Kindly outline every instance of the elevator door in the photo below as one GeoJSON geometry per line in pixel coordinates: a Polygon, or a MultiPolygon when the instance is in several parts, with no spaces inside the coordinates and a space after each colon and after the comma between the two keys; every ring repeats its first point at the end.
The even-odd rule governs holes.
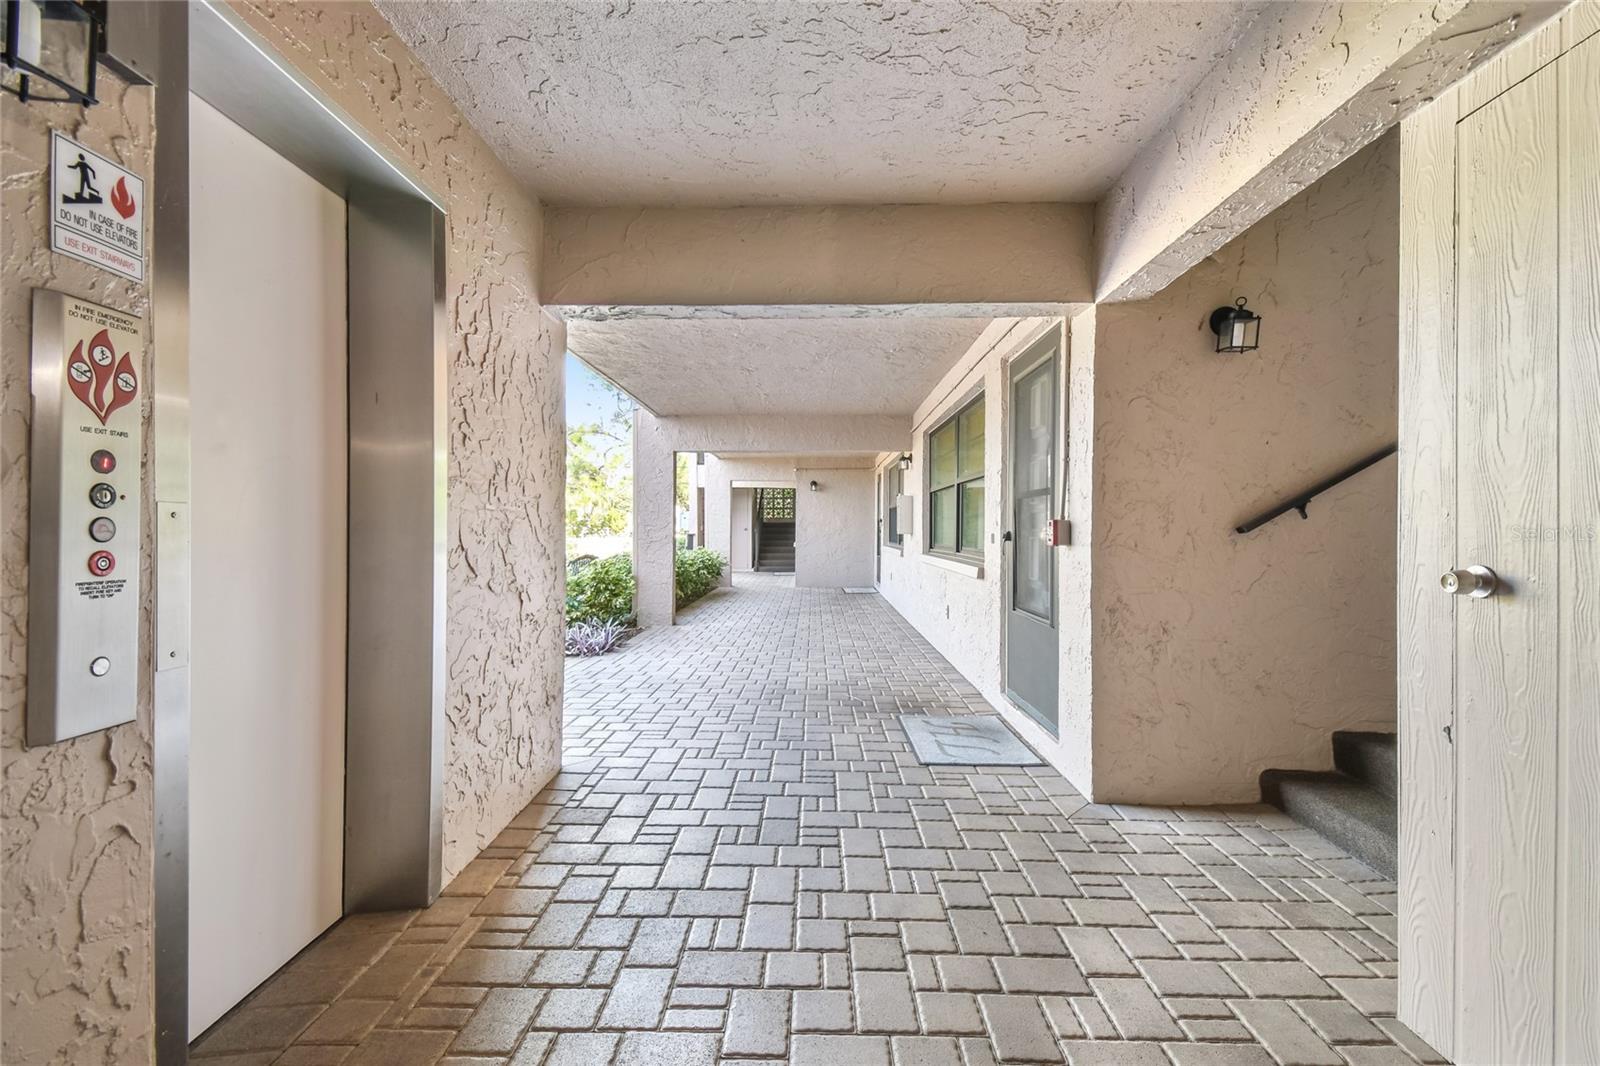
{"type": "Polygon", "coordinates": [[[346,209],[345,202],[197,98],[191,98],[192,704],[190,767],[190,1037],[198,1035],[341,916],[345,709],[347,517],[346,209]]]}

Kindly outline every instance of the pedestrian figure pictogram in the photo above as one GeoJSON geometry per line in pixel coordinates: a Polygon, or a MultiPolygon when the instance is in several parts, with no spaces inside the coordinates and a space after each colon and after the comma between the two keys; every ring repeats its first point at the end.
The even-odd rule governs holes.
{"type": "Polygon", "coordinates": [[[82,204],[99,204],[103,202],[101,195],[93,184],[95,170],[86,160],[84,154],[80,152],[75,163],[69,164],[68,169],[78,171],[79,188],[77,194],[70,196],[63,196],[63,203],[82,204]]]}

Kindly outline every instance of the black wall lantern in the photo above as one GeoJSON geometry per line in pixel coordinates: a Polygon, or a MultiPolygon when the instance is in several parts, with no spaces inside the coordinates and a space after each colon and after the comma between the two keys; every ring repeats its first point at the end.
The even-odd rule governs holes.
{"type": "Polygon", "coordinates": [[[0,59],[6,68],[0,87],[24,100],[74,103],[86,106],[96,103],[96,64],[104,45],[105,3],[74,0],[5,0],[0,6],[4,16],[3,49],[0,59]],[[39,94],[40,82],[44,83],[45,93],[39,94]]]}
{"type": "Polygon", "coordinates": [[[1261,317],[1246,309],[1246,299],[1240,296],[1233,307],[1218,307],[1209,318],[1210,327],[1217,337],[1216,351],[1220,353],[1239,353],[1258,349],[1261,317]]]}
{"type": "Polygon", "coordinates": [[[910,470],[913,462],[912,457],[910,453],[904,453],[899,457],[898,466],[901,471],[906,471],[910,470]]]}

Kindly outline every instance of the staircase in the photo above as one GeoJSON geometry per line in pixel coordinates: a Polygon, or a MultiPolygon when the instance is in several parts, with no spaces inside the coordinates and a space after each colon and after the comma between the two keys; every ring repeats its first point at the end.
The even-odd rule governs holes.
{"type": "Polygon", "coordinates": [[[1391,879],[1397,872],[1397,820],[1398,772],[1396,735],[1390,733],[1339,731],[1332,735],[1335,772],[1282,770],[1270,769],[1260,775],[1262,799],[1391,879]]]}
{"type": "Polygon", "coordinates": [[[791,521],[762,521],[760,531],[759,553],[756,563],[756,570],[766,572],[793,573],[795,561],[795,523],[791,521]]]}

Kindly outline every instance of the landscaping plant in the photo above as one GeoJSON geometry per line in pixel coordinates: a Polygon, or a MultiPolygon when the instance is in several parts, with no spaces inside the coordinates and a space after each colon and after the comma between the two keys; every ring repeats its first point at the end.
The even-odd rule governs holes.
{"type": "Polygon", "coordinates": [[[565,653],[569,656],[592,656],[604,654],[615,649],[627,631],[624,623],[613,621],[579,622],[567,628],[565,641],[565,653]]]}
{"type": "Polygon", "coordinates": [[[676,605],[680,608],[696,601],[715,588],[722,573],[724,561],[718,553],[709,549],[698,548],[678,551],[675,558],[675,593],[676,605]]]}
{"type": "Polygon", "coordinates": [[[566,606],[566,619],[568,626],[588,622],[615,622],[625,624],[633,617],[635,586],[631,557],[626,554],[619,554],[588,563],[568,578],[566,606]]]}

